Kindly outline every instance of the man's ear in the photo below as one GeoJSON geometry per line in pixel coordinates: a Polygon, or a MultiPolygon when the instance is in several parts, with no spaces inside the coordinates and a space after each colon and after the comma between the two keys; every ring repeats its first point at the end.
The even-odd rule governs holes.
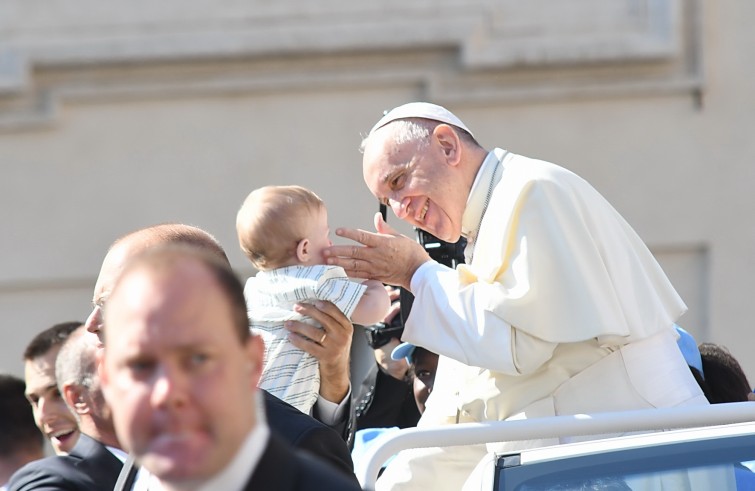
{"type": "Polygon", "coordinates": [[[82,388],[72,383],[68,383],[63,386],[63,391],[62,395],[67,405],[71,408],[78,414],[86,414],[90,412],[90,408],[86,401],[82,388]]]}
{"type": "Polygon", "coordinates": [[[297,259],[303,263],[307,261],[310,257],[308,248],[309,246],[309,242],[307,238],[300,240],[297,246],[296,251],[297,259]]]}
{"type": "Polygon", "coordinates": [[[264,342],[260,335],[252,334],[247,340],[246,345],[247,365],[247,369],[249,373],[250,381],[253,387],[257,387],[262,374],[264,353],[264,342]]]}
{"type": "Polygon", "coordinates": [[[461,142],[457,133],[449,125],[441,123],[442,124],[437,125],[433,131],[433,137],[438,142],[449,165],[456,166],[460,162],[461,154],[460,150],[461,142]]]}

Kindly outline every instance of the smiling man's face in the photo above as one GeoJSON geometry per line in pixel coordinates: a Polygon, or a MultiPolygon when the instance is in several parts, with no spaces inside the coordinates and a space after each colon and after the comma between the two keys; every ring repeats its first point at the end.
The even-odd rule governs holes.
{"type": "Polygon", "coordinates": [[[36,424],[49,440],[56,454],[67,454],[77,442],[79,433],[77,421],[65,403],[58,390],[55,375],[55,361],[61,345],[57,345],[41,356],[25,361],[26,397],[31,403],[36,424]]]}
{"type": "Polygon", "coordinates": [[[456,148],[448,145],[458,145],[458,138],[453,138],[453,131],[446,125],[439,125],[425,141],[416,140],[397,143],[394,137],[394,127],[390,125],[379,129],[369,137],[365,144],[363,160],[363,177],[371,193],[381,202],[390,207],[398,218],[445,241],[456,242],[461,235],[461,223],[468,191],[460,181],[456,148]]]}

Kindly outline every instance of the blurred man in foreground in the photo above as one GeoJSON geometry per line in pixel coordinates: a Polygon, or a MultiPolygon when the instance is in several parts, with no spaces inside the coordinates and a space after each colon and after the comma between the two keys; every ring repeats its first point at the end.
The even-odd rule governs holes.
{"type": "MultiPolygon", "coordinates": [[[[109,249],[101,267],[94,291],[93,300],[94,307],[86,322],[87,329],[103,348],[103,309],[114,286],[115,281],[129,259],[150,249],[166,246],[193,246],[216,258],[230,268],[230,264],[221,245],[211,234],[197,227],[176,223],[166,223],[147,227],[129,233],[116,240],[109,249]]],[[[356,482],[351,458],[345,440],[349,430],[346,421],[334,421],[332,426],[327,426],[304,414],[265,391],[261,391],[261,397],[264,401],[266,416],[271,429],[293,446],[310,451],[328,463],[333,465],[356,482]]],[[[309,306],[309,314],[319,320],[327,330],[333,344],[329,344],[325,363],[338,367],[338,361],[341,357],[338,345],[342,344],[348,349],[352,327],[347,318],[333,305],[326,303],[321,311],[309,306]]],[[[138,472],[130,458],[124,466],[121,479],[115,489],[119,491],[132,489],[141,490],[150,478],[143,472],[138,472]]],[[[324,389],[330,393],[338,388],[334,383],[324,389]]],[[[348,369],[345,373],[348,380],[348,369]]],[[[324,405],[330,402],[323,400],[324,405]]]]}
{"type": "Polygon", "coordinates": [[[108,299],[104,325],[106,344],[102,354],[102,382],[106,397],[112,408],[116,430],[122,442],[165,489],[276,489],[281,490],[360,489],[356,483],[302,453],[296,453],[270,433],[257,400],[257,385],[261,373],[263,347],[261,338],[250,335],[242,286],[226,264],[193,248],[159,248],[138,256],[128,263],[115,283],[108,299]]]}

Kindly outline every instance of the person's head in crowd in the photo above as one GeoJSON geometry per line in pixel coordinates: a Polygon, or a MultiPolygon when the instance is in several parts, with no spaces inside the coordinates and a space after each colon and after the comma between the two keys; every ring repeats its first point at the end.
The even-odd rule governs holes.
{"type": "Polygon", "coordinates": [[[10,374],[0,374],[0,487],[7,483],[13,473],[27,463],[44,457],[44,437],[36,425],[31,405],[25,396],[25,384],[23,380],[10,374]]]}
{"type": "Polygon", "coordinates": [[[66,454],[73,448],[78,438],[79,432],[76,419],[67,406],[58,389],[55,368],[56,358],[62,345],[73,331],[83,324],[75,321],[59,323],[41,332],[34,337],[27,346],[23,355],[26,387],[26,397],[32,406],[35,421],[38,427],[49,440],[56,454],[66,454]]]}
{"type": "Polygon", "coordinates": [[[710,403],[742,402],[755,399],[751,386],[739,363],[726,347],[712,343],[703,343],[698,346],[700,352],[706,389],[705,393],[710,403]]]}
{"type": "Polygon", "coordinates": [[[93,309],[86,321],[87,330],[99,338],[99,347],[102,347],[102,339],[103,309],[108,298],[114,282],[129,258],[152,247],[167,244],[183,244],[198,247],[216,256],[225,263],[230,264],[224,250],[218,241],[207,232],[199,228],[189,225],[174,223],[165,223],[144,228],[133,231],[117,239],[110,247],[103,262],[93,293],[93,309]]]}
{"type": "Polygon", "coordinates": [[[131,259],[111,288],[104,314],[105,345],[102,354],[101,379],[106,399],[111,404],[116,429],[121,442],[149,472],[171,488],[189,485],[198,487],[223,469],[232,459],[257,422],[256,387],[261,374],[263,347],[261,337],[250,335],[242,285],[225,262],[196,248],[172,246],[152,249],[131,259]]]}
{"type": "Polygon", "coordinates": [[[380,202],[390,206],[398,218],[445,241],[455,242],[460,238],[462,218],[467,203],[467,199],[478,169],[488,152],[478,144],[471,132],[462,121],[443,107],[423,102],[413,102],[396,108],[387,113],[372,129],[362,143],[364,180],[371,192],[380,202]]]}
{"type": "Polygon", "coordinates": [[[59,392],[75,417],[81,432],[106,445],[119,448],[120,446],[113,425],[111,411],[104,399],[101,388],[96,359],[97,346],[87,333],[86,328],[82,325],[73,332],[63,344],[57,357],[55,370],[59,392]]]}
{"type": "Polygon", "coordinates": [[[408,343],[403,343],[394,349],[391,355],[393,359],[405,359],[409,365],[409,371],[413,386],[415,400],[420,413],[424,413],[425,409],[425,404],[433,389],[439,356],[435,353],[431,352],[424,348],[408,343]]]}
{"type": "Polygon", "coordinates": [[[266,271],[292,265],[308,265],[325,264],[323,250],[331,245],[327,210],[322,200],[313,192],[303,187],[291,185],[292,186],[267,186],[254,190],[248,195],[237,214],[236,225],[240,247],[247,257],[258,270],[266,271]]]}

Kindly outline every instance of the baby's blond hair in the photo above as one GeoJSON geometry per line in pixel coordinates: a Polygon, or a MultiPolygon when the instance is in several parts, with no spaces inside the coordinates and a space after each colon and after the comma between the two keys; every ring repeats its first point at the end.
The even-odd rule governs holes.
{"type": "Polygon", "coordinates": [[[324,207],[323,201],[313,192],[300,186],[266,186],[252,191],[245,200],[237,214],[236,227],[240,246],[242,250],[256,268],[263,271],[277,268],[288,264],[296,255],[297,244],[306,237],[309,227],[313,222],[317,212],[324,207]]]}

